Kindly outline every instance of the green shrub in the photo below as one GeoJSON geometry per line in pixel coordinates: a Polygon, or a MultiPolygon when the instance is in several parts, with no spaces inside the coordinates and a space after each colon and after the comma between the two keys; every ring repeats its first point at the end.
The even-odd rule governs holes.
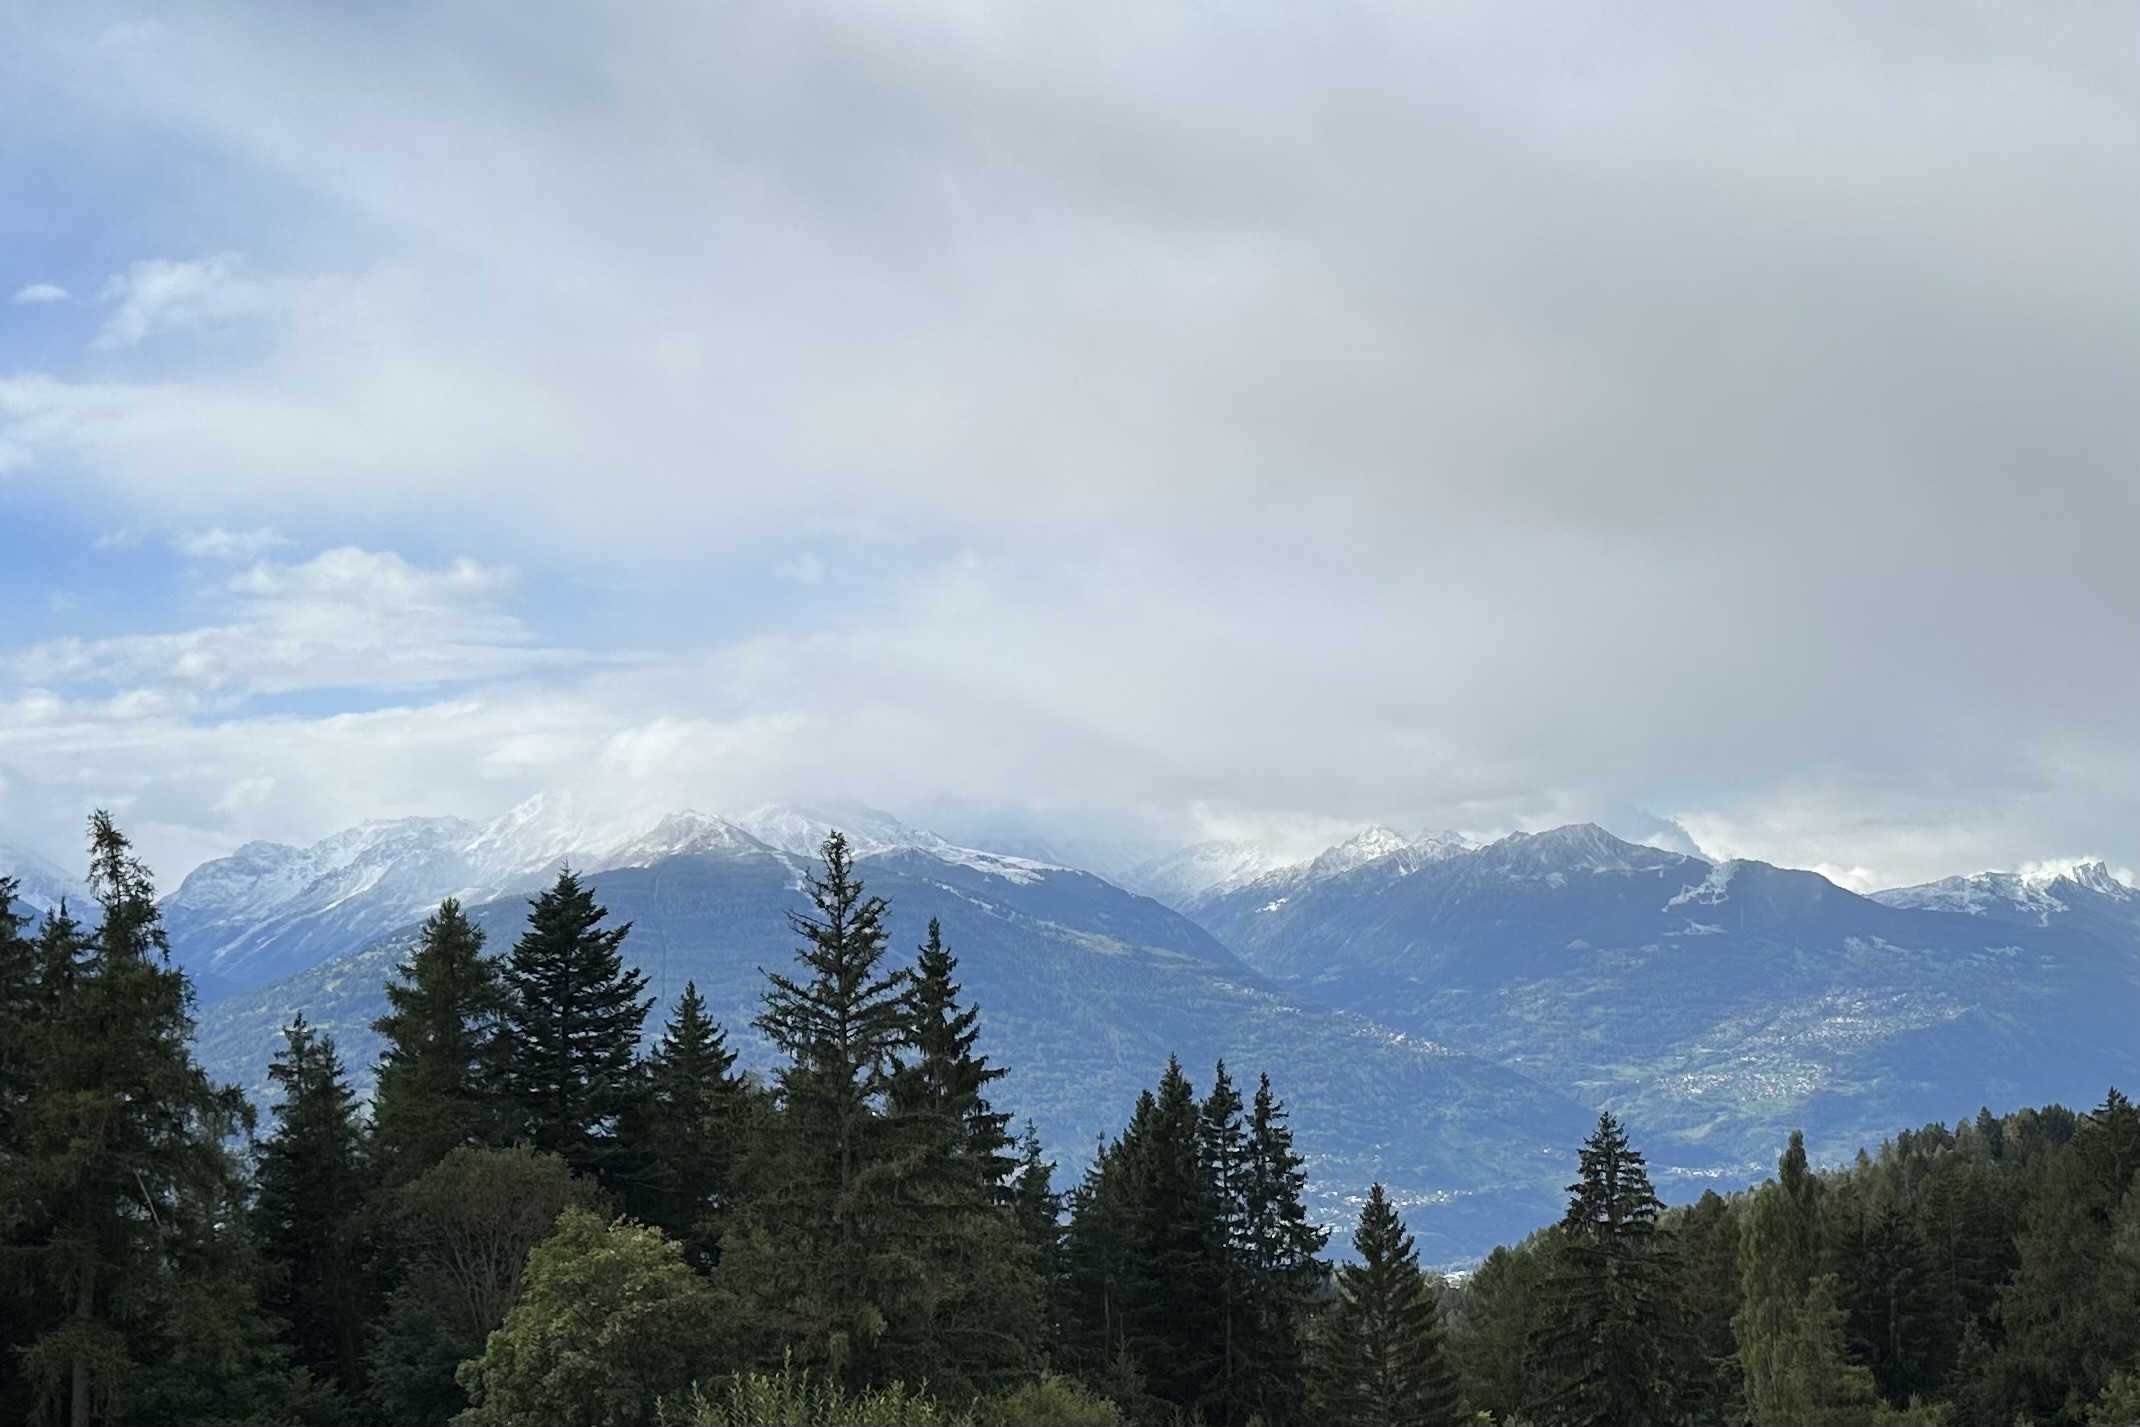
{"type": "Polygon", "coordinates": [[[2111,1374],[2102,1392],[2090,1407],[2088,1421],[2098,1427],[2125,1427],[2129,1424],[2140,1423],[2140,1372],[2119,1371],[2111,1374]]]}
{"type": "Polygon", "coordinates": [[[490,1334],[482,1356],[461,1366],[457,1377],[475,1405],[454,1420],[475,1427],[624,1427],[649,1420],[661,1396],[674,1392],[690,1379],[690,1364],[714,1330],[714,1297],[711,1287],[685,1263],[680,1246],[654,1229],[620,1219],[612,1224],[581,1208],[568,1208],[558,1220],[557,1232],[528,1253],[524,1290],[499,1329],[490,1334]]]}
{"type": "Polygon", "coordinates": [[[991,1427],[1125,1427],[1127,1420],[1116,1403],[1068,1379],[1051,1374],[1037,1381],[988,1398],[982,1403],[977,1416],[991,1427]]]}
{"type": "Polygon", "coordinates": [[[807,1370],[797,1370],[790,1361],[778,1374],[740,1373],[708,1383],[695,1383],[680,1401],[664,1402],[661,1417],[664,1427],[977,1427],[970,1413],[950,1409],[924,1393],[909,1391],[901,1382],[851,1395],[833,1381],[814,1380],[807,1370]]]}

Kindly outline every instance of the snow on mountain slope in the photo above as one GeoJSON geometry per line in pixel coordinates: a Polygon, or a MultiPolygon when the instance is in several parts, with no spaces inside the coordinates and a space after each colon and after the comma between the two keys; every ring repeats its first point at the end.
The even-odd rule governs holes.
{"type": "Polygon", "coordinates": [[[1277,899],[1304,885],[1375,864],[1398,875],[1476,847],[1459,833],[1443,831],[1407,835],[1376,824],[1304,861],[1292,861],[1252,842],[1214,841],[1196,844],[1139,866],[1119,880],[1121,885],[1181,909],[1253,887],[1277,899]]]}
{"type": "Polygon", "coordinates": [[[2140,893],[2099,859],[2041,865],[2018,872],[1985,872],[1872,893],[1873,900],[1894,908],[1946,912],[2026,926],[2068,926],[2116,941],[2140,943],[2140,893]]]}
{"type": "Polygon", "coordinates": [[[2133,1078],[2132,1008],[2140,1002],[2140,963],[2131,919],[2114,936],[2112,915],[2132,910],[2131,889],[2099,872],[2052,880],[2044,891],[2066,909],[2041,924],[2036,905],[1987,904],[1977,917],[1865,899],[1815,874],[1748,861],[1718,863],[1620,840],[1587,825],[1513,837],[1395,876],[1388,858],[1275,895],[1260,883],[1187,909],[1189,914],[1263,973],[1325,1003],[1588,1093],[1685,1162],[1734,1146],[1748,1156],[1793,1127],[1831,1153],[1846,1154],[1887,1125],[1951,1117],[1978,1105],[2085,1099],[2133,1078]]]}
{"type": "Polygon", "coordinates": [[[1989,871],[1871,893],[1872,899],[1894,907],[1949,911],[1970,915],[2023,914],[2045,925],[2053,915],[2071,910],[2068,901],[2077,895],[2101,897],[2115,901],[2140,903],[2140,892],[2118,880],[2103,861],[2097,860],[2022,872],[1989,871]]]}
{"type": "Polygon", "coordinates": [[[1236,840],[1213,840],[1187,846],[1169,854],[1142,862],[1116,879],[1125,888],[1175,907],[1197,897],[1234,890],[1286,865],[1285,860],[1257,844],[1236,840]]]}
{"type": "Polygon", "coordinates": [[[1332,846],[1319,854],[1307,864],[1306,871],[1309,877],[1333,876],[1406,850],[1411,845],[1404,836],[1385,826],[1376,825],[1368,828],[1345,842],[1332,846]]]}
{"type": "Polygon", "coordinates": [[[366,823],[304,848],[257,841],[195,869],[163,903],[175,954],[191,970],[229,985],[254,985],[333,957],[373,937],[427,914],[448,896],[473,902],[533,889],[567,864],[589,870],[648,862],[683,851],[760,845],[746,833],[716,819],[688,813],[628,822],[582,820],[568,798],[538,796],[483,824],[446,816],[366,823]]]}
{"type": "Polygon", "coordinates": [[[845,805],[829,809],[805,809],[782,805],[768,805],[736,819],[736,824],[763,843],[800,858],[813,859],[832,830],[840,831],[859,859],[900,851],[919,851],[948,864],[967,867],[1017,883],[1031,883],[1047,872],[1067,870],[1045,862],[959,846],[934,833],[905,824],[891,814],[858,805],[845,805]]]}
{"type": "Polygon", "coordinates": [[[448,896],[472,903],[533,891],[566,865],[585,872],[647,866],[675,856],[777,856],[797,875],[836,825],[863,859],[908,852],[1014,883],[1029,884],[1056,870],[1041,862],[962,847],[880,812],[860,807],[822,811],[770,805],[734,821],[691,811],[626,819],[587,818],[569,798],[545,794],[484,823],[445,817],[366,823],[305,848],[256,841],[196,869],[163,904],[176,956],[200,979],[204,1000],[286,975],[337,956],[427,914],[448,896]]]}
{"type": "MultiPolygon", "coordinates": [[[[1033,1122],[1070,1178],[1100,1135],[1114,1135],[1172,1054],[1204,1085],[1221,1058],[1244,1085],[1266,1069],[1290,1109],[1324,1222],[1348,1222],[1369,1183],[1382,1182],[1398,1197],[1431,1262],[1471,1259],[1558,1211],[1568,1156],[1594,1120],[1589,1108],[1520,1074],[1280,993],[1184,916],[1087,873],[1055,869],[1021,882],[907,848],[874,853],[861,868],[869,892],[886,897],[891,956],[904,963],[936,918],[959,961],[958,978],[979,1013],[983,1048],[1010,1073],[990,1094],[997,1107],[1033,1122]]],[[[592,874],[588,880],[615,923],[631,923],[621,954],[646,972],[658,1005],[647,1027],[657,1029],[686,982],[694,982],[746,1065],[765,1072],[776,1060],[751,1019],[762,1010],[764,971],[790,968],[797,940],[786,917],[806,906],[789,870],[800,858],[764,848],[746,857],[680,857],[592,874]]],[[[406,926],[342,959],[248,990],[205,1009],[201,1019],[201,1058],[214,1074],[263,1093],[279,1030],[296,1011],[336,1039],[360,1087],[380,1045],[370,1024],[384,1009],[383,985],[414,935],[406,926]]],[[[511,897],[469,908],[497,952],[524,927],[525,905],[511,897]]]]}
{"type": "Polygon", "coordinates": [[[16,882],[15,901],[18,916],[26,906],[36,914],[51,910],[64,900],[72,907],[87,907],[92,900],[87,886],[41,855],[13,844],[0,842],[0,878],[12,878],[16,882]]]}

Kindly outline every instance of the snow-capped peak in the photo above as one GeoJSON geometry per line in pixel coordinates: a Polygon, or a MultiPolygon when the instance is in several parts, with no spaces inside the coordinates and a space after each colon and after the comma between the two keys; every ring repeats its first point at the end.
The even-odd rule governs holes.
{"type": "Polygon", "coordinates": [[[891,814],[857,805],[826,810],[767,804],[736,820],[736,825],[758,841],[799,858],[815,858],[831,831],[839,830],[858,859],[905,851],[919,852],[948,864],[963,866],[1021,883],[1030,883],[1051,872],[1064,870],[1049,863],[959,846],[932,832],[905,824],[891,814]]]}
{"type": "Polygon", "coordinates": [[[763,843],[798,857],[815,858],[832,831],[839,830],[856,856],[863,856],[904,848],[928,849],[948,843],[937,835],[907,825],[890,814],[858,805],[823,810],[770,803],[734,819],[736,825],[763,843]]]}
{"type": "Polygon", "coordinates": [[[601,865],[595,868],[646,866],[672,856],[773,850],[761,840],[730,821],[688,810],[668,815],[638,835],[612,847],[595,859],[601,865]]]}
{"type": "Polygon", "coordinates": [[[2123,880],[2102,859],[2059,859],[2025,864],[2018,875],[2025,886],[2050,888],[2067,882],[2095,894],[2123,900],[2140,897],[2140,892],[2123,880]]]}
{"type": "Polygon", "coordinates": [[[1344,842],[1330,847],[1313,859],[1307,866],[1308,876],[1316,878],[1335,876],[1408,849],[1412,844],[1403,835],[1385,826],[1371,826],[1344,842]]]}
{"type": "MultiPolygon", "coordinates": [[[[1249,886],[1274,896],[1270,909],[1283,905],[1290,890],[1342,876],[1371,867],[1398,877],[1408,876],[1425,866],[1475,852],[1479,846],[1455,832],[1435,832],[1409,836],[1382,825],[1371,825],[1345,841],[1328,847],[1310,860],[1271,865],[1275,860],[1244,844],[1205,844],[1200,847],[1213,850],[1209,860],[1224,865],[1222,858],[1233,858],[1235,866],[1245,869],[1261,864],[1262,871],[1221,882],[1213,881],[1191,893],[1192,897],[1221,895],[1249,886]]],[[[1200,849],[1189,849],[1179,856],[1185,858],[1200,849]]]]}
{"type": "Polygon", "coordinates": [[[1443,860],[1479,850],[1481,844],[1454,830],[1421,831],[1407,839],[1408,850],[1423,863],[1443,860]]]}
{"type": "Polygon", "coordinates": [[[2026,864],[2019,872],[1990,871],[1872,893],[1873,900],[1898,908],[1943,911],[1980,916],[2021,913],[2047,925],[2052,917],[2072,910],[2073,901],[2091,895],[2126,904],[2140,904],[2140,893],[2099,859],[2064,859],[2026,864]]]}
{"type": "Polygon", "coordinates": [[[1503,871],[1518,877],[1664,870],[1697,861],[1682,854],[1624,841],[1591,822],[1560,827],[1537,833],[1514,833],[1483,849],[1503,871]]]}
{"type": "Polygon", "coordinates": [[[1046,864],[964,848],[872,809],[842,808],[829,814],[785,807],[762,808],[740,821],[689,811],[618,816],[593,813],[566,793],[528,799],[484,823],[430,816],[365,823],[303,848],[257,841],[195,869],[164,903],[166,923],[182,961],[241,985],[289,969],[262,956],[325,956],[422,917],[449,896],[471,903],[534,890],[565,866],[588,874],[649,865],[680,855],[785,856],[795,863],[814,859],[830,830],[841,828],[860,857],[906,850],[1017,882],[1035,882],[1053,869],[1046,864]]]}

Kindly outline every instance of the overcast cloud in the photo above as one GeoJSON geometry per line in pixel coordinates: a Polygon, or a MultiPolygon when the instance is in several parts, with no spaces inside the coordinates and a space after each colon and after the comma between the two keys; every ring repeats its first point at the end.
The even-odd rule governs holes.
{"type": "Polygon", "coordinates": [[[366,816],[491,812],[539,788],[712,812],[774,798],[858,797],[927,823],[1155,843],[1243,832],[1305,845],[1369,820],[1488,833],[1591,817],[1632,835],[1827,870],[1860,886],[2085,854],[2140,866],[2140,559],[2140,12],[2124,5],[977,5],[37,6],[0,2],[0,356],[0,837],[67,856],[87,806],[112,805],[171,873],[250,837],[314,838],[366,816]]]}

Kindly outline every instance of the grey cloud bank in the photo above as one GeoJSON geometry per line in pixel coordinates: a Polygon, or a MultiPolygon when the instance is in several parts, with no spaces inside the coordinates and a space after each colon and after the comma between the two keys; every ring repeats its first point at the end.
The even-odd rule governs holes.
{"type": "Polygon", "coordinates": [[[185,247],[137,253],[103,273],[14,273],[85,293],[76,358],[0,366],[0,461],[14,484],[181,531],[274,527],[311,552],[360,543],[413,578],[514,564],[524,589],[456,589],[373,658],[334,647],[343,614],[379,600],[315,581],[243,592],[251,627],[320,631],[256,656],[198,621],[225,693],[374,681],[394,697],[345,710],[169,709],[168,642],[16,646],[0,688],[0,808],[50,845],[91,800],[125,805],[179,864],[258,834],[306,840],[368,815],[492,812],[539,788],[584,781],[664,806],[849,794],[916,816],[1165,841],[1228,827],[1674,825],[1710,852],[1821,867],[1862,885],[2093,853],[2136,865],[2140,480],[2136,16],[2120,7],[1826,6],[1630,14],[1535,6],[945,7],[583,10],[447,4],[381,15],[178,4],[143,28],[90,8],[20,23],[46,64],[29,101],[204,153],[185,247]],[[631,652],[628,667],[545,664],[534,652],[567,645],[631,652]],[[592,629],[555,609],[587,584],[611,590],[592,629]]]}

